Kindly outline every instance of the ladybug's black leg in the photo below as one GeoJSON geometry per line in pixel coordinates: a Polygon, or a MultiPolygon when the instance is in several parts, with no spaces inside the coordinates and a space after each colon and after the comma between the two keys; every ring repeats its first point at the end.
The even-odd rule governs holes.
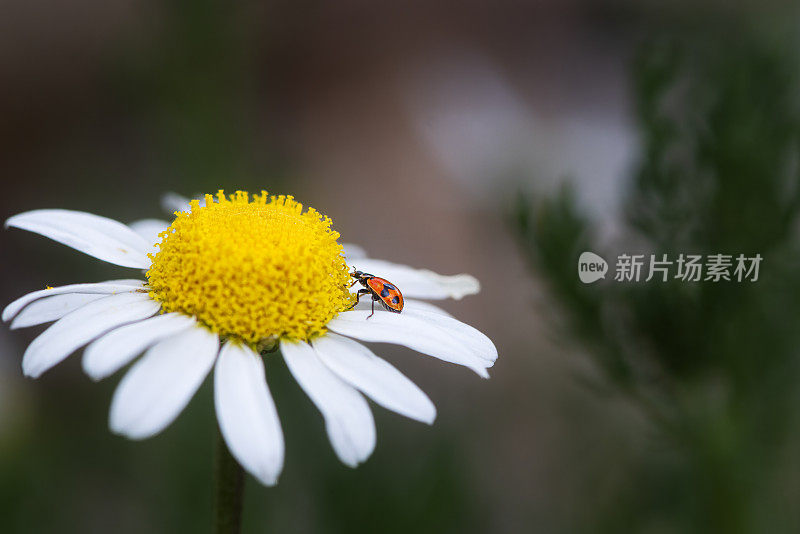
{"type": "Polygon", "coordinates": [[[374,314],[374,304],[377,299],[373,294],[372,305],[372,309],[371,313],[367,318],[367,319],[371,318],[374,314]]]}
{"type": "Polygon", "coordinates": [[[360,280],[359,279],[355,279],[350,285],[349,287],[351,288],[356,284],[360,282],[360,280]]]}
{"type": "Polygon", "coordinates": [[[369,294],[371,293],[371,291],[367,289],[362,289],[357,292],[357,298],[356,303],[355,303],[349,308],[346,311],[353,309],[359,302],[362,295],[369,294]]]}

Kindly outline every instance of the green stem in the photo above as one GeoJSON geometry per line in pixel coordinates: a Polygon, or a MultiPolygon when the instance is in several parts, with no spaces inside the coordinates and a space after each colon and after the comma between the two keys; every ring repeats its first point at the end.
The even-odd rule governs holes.
{"type": "Polygon", "coordinates": [[[215,533],[220,534],[239,534],[241,529],[241,523],[244,487],[244,474],[241,467],[231,454],[220,432],[218,430],[215,466],[215,500],[214,505],[215,533]]]}

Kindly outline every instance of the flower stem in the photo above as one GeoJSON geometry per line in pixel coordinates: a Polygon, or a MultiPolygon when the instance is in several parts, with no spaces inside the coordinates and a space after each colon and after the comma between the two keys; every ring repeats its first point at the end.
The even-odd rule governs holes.
{"type": "Polygon", "coordinates": [[[231,454],[221,434],[218,429],[217,434],[216,456],[215,463],[215,498],[214,507],[215,533],[220,534],[240,534],[244,487],[244,474],[241,467],[231,454]]]}

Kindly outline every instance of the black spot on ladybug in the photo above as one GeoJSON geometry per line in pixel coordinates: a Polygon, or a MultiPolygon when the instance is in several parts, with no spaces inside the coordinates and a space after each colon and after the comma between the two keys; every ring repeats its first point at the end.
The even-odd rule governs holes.
{"type": "Polygon", "coordinates": [[[398,304],[399,302],[399,298],[398,296],[394,296],[391,301],[394,304],[398,304]]]}
{"type": "Polygon", "coordinates": [[[389,288],[388,290],[387,287],[385,287],[381,290],[380,295],[382,297],[388,297],[390,294],[389,288]]]}
{"type": "Polygon", "coordinates": [[[391,290],[395,290],[396,288],[396,287],[389,283],[384,283],[384,287],[385,287],[391,290]]]}

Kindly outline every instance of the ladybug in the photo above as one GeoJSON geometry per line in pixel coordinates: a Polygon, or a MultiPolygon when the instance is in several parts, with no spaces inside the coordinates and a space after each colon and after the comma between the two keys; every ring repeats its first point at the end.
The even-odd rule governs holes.
{"type": "Polygon", "coordinates": [[[358,304],[360,296],[369,294],[372,298],[372,312],[367,318],[374,316],[374,304],[378,300],[388,312],[399,313],[403,310],[404,300],[402,294],[398,288],[387,280],[373,275],[356,270],[349,275],[356,279],[350,286],[351,287],[357,283],[363,284],[364,288],[359,290],[357,294],[357,301],[351,308],[358,304]]]}

